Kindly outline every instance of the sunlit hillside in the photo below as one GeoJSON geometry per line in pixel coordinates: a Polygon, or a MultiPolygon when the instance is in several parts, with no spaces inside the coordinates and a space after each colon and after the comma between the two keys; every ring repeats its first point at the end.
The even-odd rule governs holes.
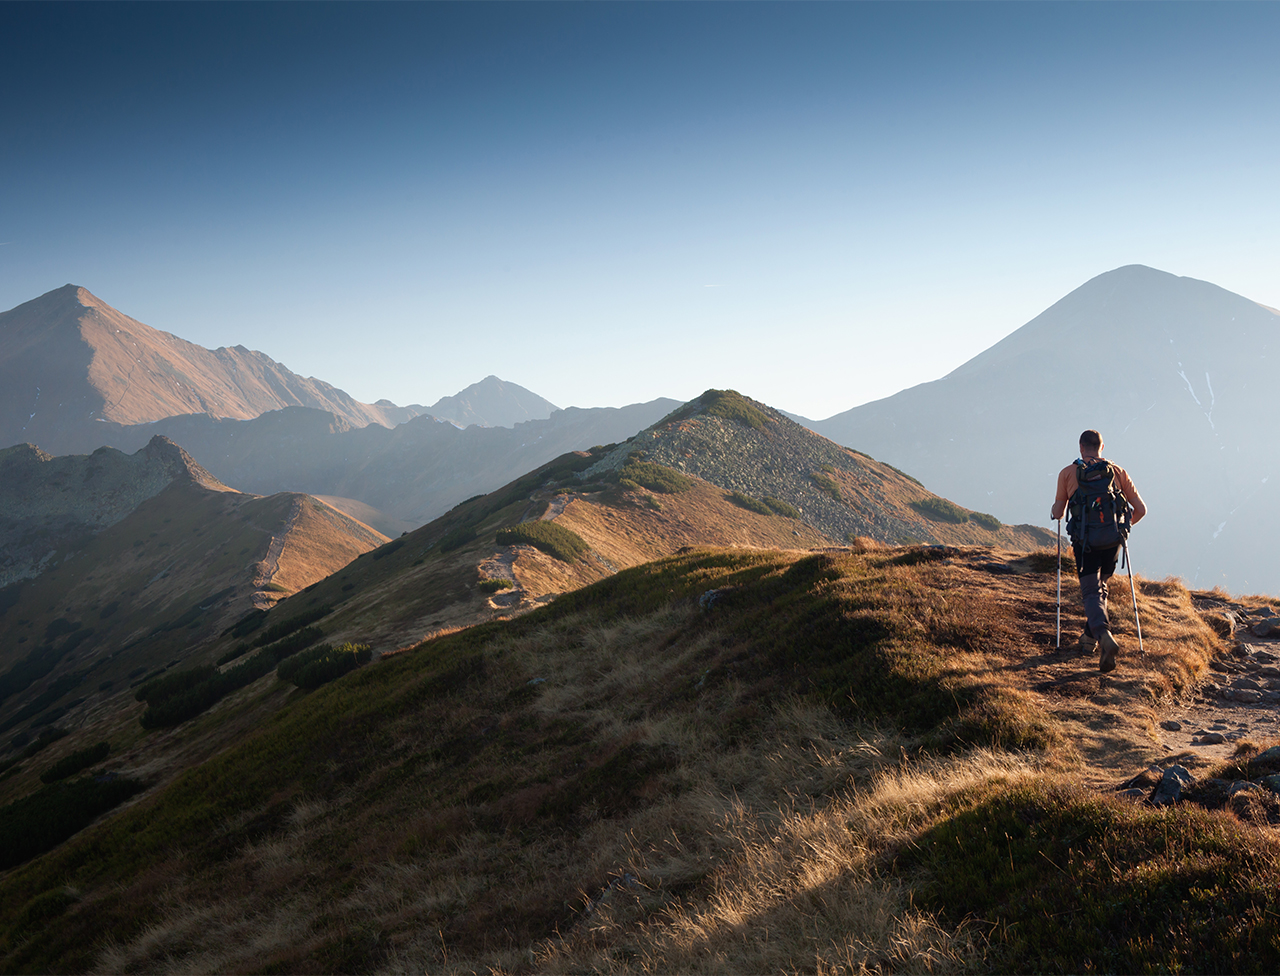
{"type": "Polygon", "coordinates": [[[1053,559],[984,549],[859,547],[824,553],[702,550],[627,570],[523,616],[437,637],[310,692],[278,684],[282,709],[224,753],[0,881],[6,971],[815,972],[930,969],[1271,971],[1280,959],[1268,906],[1280,848],[1268,831],[1231,813],[1187,806],[1158,810],[1096,790],[1163,756],[1147,730],[1169,705],[1202,680],[1220,642],[1179,585],[1139,580],[1146,653],[1107,678],[1069,652],[1055,652],[1053,559]]]}

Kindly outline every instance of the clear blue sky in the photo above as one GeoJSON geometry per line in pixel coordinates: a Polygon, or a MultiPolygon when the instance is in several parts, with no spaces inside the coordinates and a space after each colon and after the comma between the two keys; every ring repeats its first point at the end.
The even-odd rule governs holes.
{"type": "Polygon", "coordinates": [[[942,375],[1018,327],[1091,276],[1131,262],[1208,280],[1267,304],[1280,306],[1280,4],[581,4],[3,4],[0,18],[0,309],[73,281],[140,321],[210,347],[243,344],[364,398],[429,403],[493,372],[563,405],[614,405],[726,386],[816,419],[942,375]]]}

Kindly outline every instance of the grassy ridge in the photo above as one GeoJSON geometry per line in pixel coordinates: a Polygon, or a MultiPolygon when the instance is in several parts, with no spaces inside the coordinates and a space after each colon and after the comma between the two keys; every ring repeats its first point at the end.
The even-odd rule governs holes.
{"type": "MultiPolygon", "coordinates": [[[[187,773],[156,797],[0,880],[0,919],[14,919],[0,951],[3,971],[206,969],[249,971],[693,972],[851,970],[1263,969],[1272,955],[1239,956],[1248,940],[1274,940],[1257,900],[1274,886],[1265,845],[1258,857],[1226,850],[1251,845],[1259,834],[1216,814],[1142,812],[1051,781],[1042,756],[1061,735],[1040,703],[1011,686],[1004,675],[1024,662],[1028,630],[978,570],[992,555],[965,562],[940,549],[866,550],[806,555],[739,550],[689,553],[625,571],[524,616],[439,637],[294,699],[246,741],[187,773]],[[1197,907],[1221,902],[1242,924],[1195,924],[1197,907]]],[[[1151,619],[1153,657],[1160,621],[1151,619]]]]}
{"type": "MultiPolygon", "coordinates": [[[[177,850],[194,869],[218,872],[224,859],[249,857],[255,845],[282,835],[303,800],[330,806],[354,789],[365,825],[353,836],[339,820],[318,841],[328,853],[309,884],[332,899],[350,882],[350,845],[359,839],[362,863],[449,861],[459,843],[516,844],[515,863],[563,849],[565,866],[550,872],[537,898],[511,882],[500,882],[465,914],[424,909],[411,924],[441,933],[460,952],[478,952],[494,937],[490,919],[502,918],[505,937],[524,945],[554,933],[581,880],[572,838],[595,823],[629,820],[662,797],[682,795],[682,765],[704,749],[716,754],[759,748],[777,701],[800,701],[837,721],[887,721],[938,747],[957,748],[965,739],[1033,745],[1049,735],[1036,718],[1000,704],[996,691],[969,683],[946,650],[956,621],[940,616],[932,645],[910,620],[912,603],[935,598],[910,569],[880,555],[814,556],[725,552],[673,558],[624,572],[514,621],[473,627],[348,676],[284,710],[248,742],[186,774],[152,802],[0,884],[0,913],[21,913],[28,898],[71,880],[80,886],[122,885],[117,894],[85,905],[32,937],[8,968],[81,969],[91,965],[91,931],[111,931],[126,942],[157,920],[142,875],[177,850]],[[652,641],[625,650],[637,663],[618,685],[619,652],[603,646],[597,671],[605,683],[586,697],[609,711],[609,723],[576,703],[581,656],[607,633],[626,633],[652,630],[652,641]],[[692,730],[672,738],[632,725],[648,713],[692,730]],[[719,596],[699,610],[699,597],[714,588],[719,596]]],[[[281,967],[338,969],[379,964],[376,940],[352,958],[342,955],[338,931],[322,928],[284,956],[281,967]]]]}

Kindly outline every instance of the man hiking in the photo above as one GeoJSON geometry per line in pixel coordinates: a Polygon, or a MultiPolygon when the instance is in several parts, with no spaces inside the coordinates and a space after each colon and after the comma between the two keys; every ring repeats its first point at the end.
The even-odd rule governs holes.
{"type": "Polygon", "coordinates": [[[1108,581],[1116,570],[1119,554],[1130,528],[1145,516],[1147,509],[1128,474],[1119,466],[1103,459],[1103,441],[1097,430],[1086,430],[1079,437],[1080,458],[1063,469],[1058,475],[1056,495],[1050,517],[1056,521],[1069,511],[1067,530],[1072,542],[1082,599],[1086,615],[1086,626],[1079,640],[1080,651],[1089,653],[1100,645],[1099,671],[1113,671],[1119,646],[1111,632],[1107,613],[1108,581]]]}

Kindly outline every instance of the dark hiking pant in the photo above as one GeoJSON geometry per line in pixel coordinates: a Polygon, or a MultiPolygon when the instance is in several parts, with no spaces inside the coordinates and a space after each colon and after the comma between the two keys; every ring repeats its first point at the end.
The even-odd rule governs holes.
{"type": "Polygon", "coordinates": [[[1087,620],[1086,633],[1096,640],[1103,630],[1110,630],[1107,608],[1108,594],[1108,581],[1116,570],[1121,546],[1093,548],[1083,553],[1079,545],[1073,545],[1082,599],[1087,620]]]}

